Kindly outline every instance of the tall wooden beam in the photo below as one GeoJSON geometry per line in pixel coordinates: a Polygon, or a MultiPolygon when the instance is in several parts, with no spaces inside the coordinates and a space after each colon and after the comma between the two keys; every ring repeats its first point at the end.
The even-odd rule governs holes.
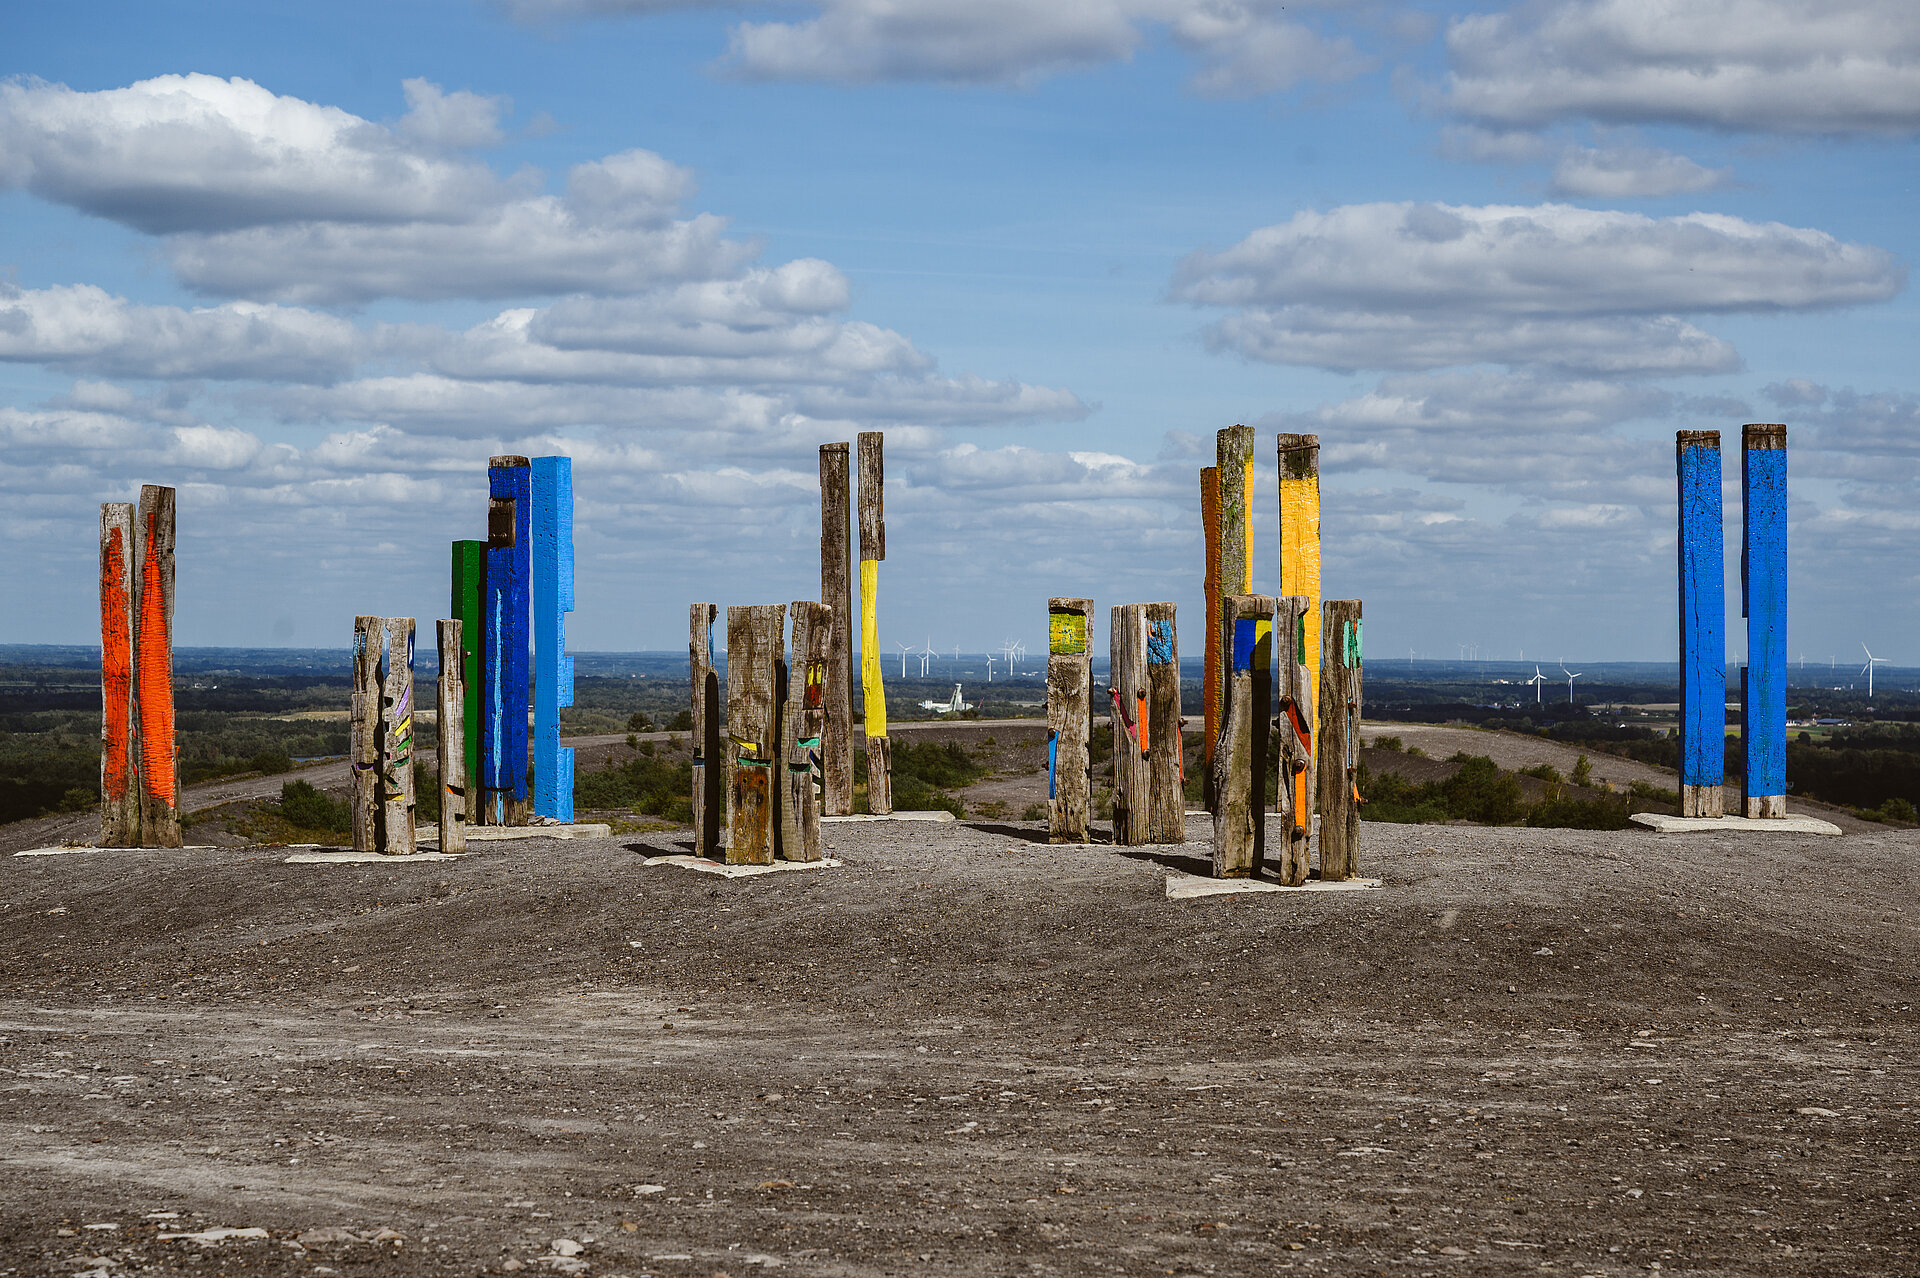
{"type": "MultiPolygon", "coordinates": [[[[1318,471],[1319,441],[1317,434],[1279,434],[1278,440],[1280,596],[1304,598],[1307,607],[1301,621],[1305,642],[1301,663],[1310,674],[1304,697],[1296,702],[1306,733],[1307,764],[1304,808],[1295,814],[1298,829],[1311,830],[1315,795],[1313,750],[1317,744],[1318,682],[1321,654],[1321,500],[1318,471]]],[[[1296,720],[1294,732],[1302,726],[1296,720]]]]}
{"type": "Polygon", "coordinates": [[[141,808],[134,680],[135,590],[134,559],[134,506],[130,503],[102,503],[100,515],[100,601],[102,673],[101,790],[99,847],[138,847],[141,843],[141,808]]]}
{"type": "Polygon", "coordinates": [[[351,825],[354,851],[369,852],[377,851],[381,824],[380,771],[382,747],[381,704],[383,693],[380,676],[382,650],[385,642],[385,618],[363,615],[355,617],[352,653],[352,692],[350,718],[350,754],[352,789],[351,825]]]}
{"type": "Polygon", "coordinates": [[[1147,694],[1148,798],[1147,842],[1157,844],[1185,843],[1184,745],[1175,603],[1162,601],[1143,604],[1143,617],[1147,694]]]}
{"type": "Polygon", "coordinates": [[[1201,516],[1205,558],[1203,591],[1205,607],[1205,631],[1203,641],[1203,704],[1202,779],[1203,805],[1210,812],[1215,810],[1214,782],[1212,766],[1219,722],[1220,692],[1220,647],[1215,638],[1220,632],[1220,536],[1218,467],[1206,467],[1201,470],[1201,516]]]}
{"type": "Polygon", "coordinates": [[[1273,754],[1277,755],[1277,809],[1281,818],[1277,824],[1278,844],[1267,859],[1274,877],[1283,884],[1297,886],[1306,883],[1310,872],[1309,850],[1313,805],[1312,707],[1316,699],[1317,669],[1308,663],[1307,617],[1315,611],[1312,600],[1299,596],[1276,598],[1274,613],[1274,669],[1279,708],[1273,754]]]}
{"type": "Polygon", "coordinates": [[[727,625],[727,732],[728,788],[731,797],[726,859],[729,864],[772,864],[774,859],[776,807],[775,766],[780,762],[775,713],[775,667],[783,642],[785,605],[729,606],[727,625]]]}
{"type": "Polygon", "coordinates": [[[883,433],[862,431],[858,436],[858,499],[862,637],[861,652],[869,812],[878,815],[891,814],[890,752],[877,620],[877,565],[885,559],[883,433]]]}
{"type": "Polygon", "coordinates": [[[718,676],[713,657],[713,628],[719,610],[713,603],[693,603],[690,608],[689,653],[692,723],[690,742],[692,757],[692,811],[696,857],[713,857],[724,844],[722,820],[727,759],[722,747],[718,676]]]}
{"type": "Polygon", "coordinates": [[[1112,832],[1115,845],[1130,846],[1151,842],[1152,785],[1151,780],[1151,703],[1146,653],[1146,604],[1113,605],[1110,612],[1110,679],[1107,695],[1113,730],[1112,769],[1112,832]]]}
{"type": "Polygon", "coordinates": [[[141,490],[135,518],[135,573],[138,584],[134,639],[135,699],[140,757],[141,845],[151,847],[178,847],[183,844],[180,817],[172,639],[175,589],[175,489],[147,484],[141,490]]]}
{"type": "Polygon", "coordinates": [[[1725,743],[1724,548],[1722,521],[1722,471],[1718,431],[1679,431],[1676,436],[1679,523],[1678,570],[1681,699],[1679,713],[1681,816],[1718,818],[1724,814],[1725,743]]]}
{"type": "Polygon", "coordinates": [[[1743,793],[1745,816],[1752,818],[1785,818],[1785,792],[1787,586],[1787,427],[1780,424],[1748,424],[1743,429],[1743,610],[1747,624],[1747,663],[1742,692],[1744,750],[1743,793]]]}
{"type": "Polygon", "coordinates": [[[469,786],[465,820],[480,825],[485,815],[475,787],[481,774],[481,729],[484,579],[487,542],[477,540],[463,540],[451,542],[450,615],[460,624],[459,677],[463,700],[450,709],[444,702],[439,712],[443,718],[450,713],[461,715],[464,756],[461,771],[464,785],[469,786]]]}
{"type": "Polygon", "coordinates": [[[466,849],[467,785],[465,736],[463,623],[457,619],[442,619],[437,622],[439,669],[437,696],[437,766],[439,781],[439,810],[438,823],[439,851],[443,854],[458,854],[466,849]]]}
{"type": "Polygon", "coordinates": [[[1358,775],[1362,697],[1362,609],[1360,600],[1324,601],[1320,679],[1321,730],[1318,757],[1318,805],[1321,821],[1320,863],[1322,880],[1344,880],[1358,873],[1358,775]]]}
{"type": "Polygon", "coordinates": [[[1261,595],[1229,594],[1222,599],[1223,624],[1232,638],[1224,692],[1225,710],[1214,757],[1216,802],[1211,870],[1217,879],[1259,876],[1264,862],[1267,760],[1272,686],[1271,674],[1274,598],[1261,595]]]}
{"type": "Polygon", "coordinates": [[[1047,758],[1048,780],[1048,830],[1050,843],[1087,843],[1090,835],[1090,762],[1089,747],[1091,676],[1090,622],[1092,599],[1056,597],[1049,599],[1049,644],[1047,696],[1048,726],[1047,758]]]}
{"type": "Polygon", "coordinates": [[[381,703],[382,748],[379,771],[381,808],[378,850],[388,855],[411,855],[415,850],[415,782],[413,766],[414,721],[414,659],[415,619],[410,617],[384,618],[386,642],[381,703]]]}
{"type": "Polygon", "coordinates": [[[854,615],[851,579],[851,524],[849,444],[843,441],[819,446],[821,501],[821,602],[831,609],[831,629],[828,638],[828,675],[825,685],[825,726],[822,732],[823,814],[836,817],[853,813],[854,751],[852,632],[854,615]]]}
{"type": "Polygon", "coordinates": [[[531,533],[531,466],[526,456],[493,456],[489,466],[489,532],[486,569],[484,679],[482,726],[482,803],[488,808],[490,824],[496,810],[505,825],[525,825],[528,805],[527,769],[530,678],[528,641],[531,533]]]}
{"type": "Polygon", "coordinates": [[[781,724],[783,763],[778,856],[788,861],[809,862],[821,860],[820,825],[820,767],[822,739],[833,674],[830,652],[833,628],[830,606],[806,600],[791,603],[792,661],[781,724]]]}
{"type": "Polygon", "coordinates": [[[548,456],[533,459],[531,470],[532,513],[531,594],[536,669],[534,680],[534,811],[538,816],[570,824],[574,818],[574,750],[561,745],[560,709],[574,704],[574,658],[566,651],[565,615],[575,608],[572,468],[569,456],[548,456]]]}
{"type": "MultiPolygon", "coordinates": [[[[1250,475],[1256,433],[1252,427],[1238,425],[1217,431],[1217,486],[1218,560],[1216,592],[1219,597],[1252,593],[1250,475]]],[[[1224,715],[1225,686],[1233,642],[1224,612],[1220,610],[1216,627],[1210,631],[1209,641],[1216,649],[1216,732],[1224,715]]]]}

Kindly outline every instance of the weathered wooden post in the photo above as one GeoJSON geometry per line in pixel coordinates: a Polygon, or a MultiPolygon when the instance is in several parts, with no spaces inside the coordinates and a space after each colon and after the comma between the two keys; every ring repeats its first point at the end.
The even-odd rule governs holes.
{"type": "Polygon", "coordinates": [[[141,804],[134,682],[135,591],[134,560],[134,506],[130,503],[102,503],[100,515],[100,598],[102,666],[102,695],[100,847],[137,847],[141,845],[141,804]]]}
{"type": "Polygon", "coordinates": [[[883,433],[862,431],[858,436],[858,492],[863,688],[869,812],[876,815],[891,814],[890,753],[877,621],[877,565],[885,559],[883,433]]]}
{"type": "Polygon", "coordinates": [[[1214,815],[1212,871],[1216,878],[1240,878],[1260,875],[1264,863],[1267,765],[1271,698],[1274,601],[1270,596],[1229,594],[1222,599],[1223,620],[1233,639],[1224,691],[1225,711],[1214,759],[1217,805],[1214,815]]]}
{"type": "Polygon", "coordinates": [[[848,442],[821,444],[819,451],[822,529],[821,540],[821,602],[832,610],[825,687],[825,726],[822,732],[823,815],[841,816],[853,813],[854,761],[852,699],[853,682],[852,649],[853,604],[850,565],[851,510],[848,442]]]}
{"type": "Polygon", "coordinates": [[[352,656],[352,690],[350,720],[350,755],[352,790],[351,811],[353,849],[359,852],[374,852],[378,847],[381,822],[380,769],[382,747],[381,704],[383,693],[380,676],[381,655],[386,633],[384,617],[360,615],[355,617],[352,656]]]}
{"type": "Polygon", "coordinates": [[[574,703],[574,660],[567,652],[564,615],[575,607],[572,474],[570,456],[548,456],[533,459],[531,470],[532,516],[531,586],[536,669],[534,681],[535,814],[567,824],[574,820],[574,750],[561,745],[560,709],[574,703]]]}
{"type": "Polygon", "coordinates": [[[1088,843],[1090,824],[1090,758],[1089,754],[1091,663],[1089,636],[1092,599],[1056,597],[1049,599],[1049,647],[1047,697],[1048,830],[1050,843],[1088,843]]]}
{"type": "Polygon", "coordinates": [[[442,718],[452,713],[460,715],[464,755],[460,775],[468,788],[463,821],[483,825],[488,815],[474,788],[480,776],[481,716],[484,576],[487,542],[475,540],[459,540],[451,543],[451,585],[450,612],[460,627],[459,673],[462,702],[450,708],[443,702],[439,712],[442,718]]]}
{"type": "Polygon", "coordinates": [[[785,605],[729,606],[727,632],[727,752],[729,794],[727,860],[728,864],[771,864],[774,859],[776,803],[773,766],[779,761],[779,744],[775,736],[775,663],[783,641],[785,605]]]}
{"type": "Polygon", "coordinates": [[[381,728],[379,852],[391,855],[411,855],[415,850],[415,786],[413,763],[414,682],[413,678],[415,618],[384,618],[386,642],[381,701],[381,728]]]}
{"type": "Polygon", "coordinates": [[[1314,779],[1311,726],[1317,670],[1307,662],[1307,616],[1314,611],[1311,600],[1301,596],[1276,598],[1273,621],[1275,682],[1280,704],[1273,754],[1277,755],[1279,842],[1269,860],[1276,880],[1291,887],[1306,883],[1310,872],[1309,850],[1314,779]]]}
{"type": "Polygon", "coordinates": [[[1175,603],[1162,601],[1143,604],[1143,631],[1147,690],[1148,802],[1147,842],[1157,844],[1181,844],[1185,842],[1184,750],[1175,603]]]}
{"type": "Polygon", "coordinates": [[[1751,818],[1785,818],[1787,557],[1786,426],[1779,424],[1749,424],[1743,427],[1743,610],[1747,623],[1747,666],[1742,689],[1744,752],[1743,786],[1744,814],[1751,818]]]}
{"type": "Polygon", "coordinates": [[[531,466],[525,456],[495,456],[489,464],[489,533],[485,583],[486,643],[483,660],[482,769],[482,801],[491,824],[496,805],[504,825],[526,825],[529,686],[528,642],[531,509],[531,466]]]}
{"type": "Polygon", "coordinates": [[[437,624],[439,671],[437,694],[437,759],[439,782],[438,850],[443,854],[457,854],[466,850],[467,786],[464,705],[464,678],[463,623],[457,619],[441,619],[437,624]]]}
{"type": "Polygon", "coordinates": [[[134,637],[135,699],[140,757],[141,846],[178,847],[182,845],[178,787],[178,748],[176,739],[172,636],[175,587],[175,490],[170,487],[143,485],[137,508],[134,570],[139,584],[134,637]]]}
{"type": "Polygon", "coordinates": [[[1303,695],[1295,699],[1299,715],[1293,731],[1305,733],[1306,765],[1299,787],[1305,796],[1304,804],[1295,804],[1295,831],[1310,831],[1314,809],[1313,752],[1317,744],[1318,682],[1321,654],[1321,509],[1318,467],[1319,443],[1317,434],[1282,434],[1278,436],[1280,580],[1279,596],[1303,598],[1307,604],[1300,623],[1305,642],[1299,660],[1310,674],[1303,695]]]}
{"type": "Polygon", "coordinates": [[[724,845],[722,823],[726,769],[726,757],[721,747],[718,677],[713,661],[712,632],[718,611],[713,603],[695,603],[690,608],[689,659],[692,711],[690,742],[692,757],[692,820],[695,836],[695,856],[712,857],[724,845]]]}
{"type": "Polygon", "coordinates": [[[792,602],[792,662],[781,726],[783,787],[780,808],[780,837],[776,853],[782,859],[801,863],[821,860],[819,782],[822,737],[832,682],[832,610],[827,605],[809,601],[792,602]]]}
{"type": "Polygon", "coordinates": [[[1202,794],[1203,806],[1210,812],[1215,811],[1213,762],[1219,718],[1220,684],[1220,647],[1215,638],[1221,631],[1219,599],[1221,595],[1220,580],[1219,493],[1218,467],[1206,467],[1201,470],[1201,512],[1205,561],[1203,592],[1206,612],[1203,645],[1203,691],[1202,794]]]}
{"type": "MultiPolygon", "coordinates": [[[[1254,428],[1238,425],[1217,431],[1217,491],[1218,557],[1216,592],[1219,597],[1252,593],[1250,494],[1252,455],[1256,437],[1254,428]]],[[[1233,642],[1223,605],[1218,605],[1218,622],[1208,638],[1216,650],[1216,732],[1224,718],[1225,695],[1233,642]]]]}
{"type": "Polygon", "coordinates": [[[1320,873],[1322,880],[1345,880],[1357,874],[1359,807],[1357,787],[1362,701],[1362,608],[1360,600],[1336,600],[1323,603],[1322,661],[1320,671],[1320,742],[1318,754],[1318,806],[1321,820],[1320,873]]]}
{"type": "Polygon", "coordinates": [[[1679,524],[1680,744],[1681,816],[1718,818],[1724,815],[1725,742],[1724,553],[1722,523],[1722,474],[1718,431],[1681,431],[1676,434],[1679,524]]]}

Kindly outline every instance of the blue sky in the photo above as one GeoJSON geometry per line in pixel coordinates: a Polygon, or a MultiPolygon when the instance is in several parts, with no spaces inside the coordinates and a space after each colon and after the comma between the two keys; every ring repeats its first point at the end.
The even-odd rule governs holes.
{"type": "Polygon", "coordinates": [[[570,642],[583,650],[677,646],[688,601],[786,601],[816,592],[815,445],[887,429],[889,560],[882,579],[882,638],[982,649],[1019,636],[1037,648],[1048,594],[1200,604],[1197,475],[1222,425],[1261,427],[1255,585],[1274,590],[1273,431],[1322,434],[1328,595],[1365,599],[1373,652],[1662,660],[1674,651],[1672,431],[1784,420],[1791,430],[1791,650],[1816,659],[1859,646],[1914,664],[1918,314],[1908,286],[1920,103],[1920,11],[1905,2],[1549,0],[1522,6],[1208,0],[817,0],[765,5],[629,0],[417,4],[13,6],[0,20],[0,528],[7,540],[0,642],[85,642],[96,630],[92,533],[98,504],[157,481],[181,488],[179,639],[185,643],[344,644],[354,613],[442,614],[447,541],[483,531],[486,456],[505,451],[575,455],[580,583],[570,642]]]}

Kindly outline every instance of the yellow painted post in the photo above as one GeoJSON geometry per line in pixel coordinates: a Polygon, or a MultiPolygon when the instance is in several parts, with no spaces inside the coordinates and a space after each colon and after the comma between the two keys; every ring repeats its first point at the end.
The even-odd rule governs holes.
{"type": "Polygon", "coordinates": [[[879,561],[886,558],[884,507],[883,433],[862,431],[857,437],[858,508],[862,639],[861,652],[869,812],[876,815],[891,814],[890,756],[877,624],[877,574],[879,561]]]}
{"type": "MultiPolygon", "coordinates": [[[[1307,704],[1302,709],[1305,715],[1310,750],[1307,777],[1315,776],[1318,756],[1321,641],[1321,512],[1318,470],[1319,437],[1309,434],[1279,434],[1278,439],[1280,564],[1280,597],[1302,597],[1307,603],[1301,622],[1304,633],[1307,704]]],[[[1302,827],[1311,829],[1314,789],[1310,784],[1305,791],[1306,809],[1295,814],[1302,827]]]]}

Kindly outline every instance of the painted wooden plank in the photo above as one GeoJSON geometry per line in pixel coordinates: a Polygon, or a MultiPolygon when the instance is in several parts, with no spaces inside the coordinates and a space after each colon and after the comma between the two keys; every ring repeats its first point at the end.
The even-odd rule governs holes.
{"type": "MultiPolygon", "coordinates": [[[[463,701],[453,709],[462,716],[462,738],[465,755],[461,773],[467,785],[475,785],[481,774],[480,759],[481,728],[484,583],[486,541],[460,540],[451,543],[450,610],[453,619],[460,623],[460,683],[463,701]]],[[[477,793],[469,796],[466,820],[479,825],[481,814],[477,793]]],[[[440,713],[448,713],[444,704],[440,713]]]]}
{"type": "Polygon", "coordinates": [[[464,668],[463,623],[456,618],[437,621],[437,641],[439,664],[437,696],[437,770],[439,783],[438,850],[444,854],[456,854],[466,849],[467,793],[464,704],[464,668]]]}
{"type": "Polygon", "coordinates": [[[690,606],[689,661],[693,727],[689,736],[692,755],[692,804],[696,856],[706,857],[715,854],[724,844],[722,821],[726,763],[722,743],[718,675],[713,658],[713,627],[719,611],[713,603],[695,603],[690,606]]]}
{"type": "Polygon", "coordinates": [[[352,787],[352,834],[354,851],[369,853],[378,851],[380,820],[379,778],[382,747],[380,666],[385,637],[385,618],[364,615],[355,617],[352,653],[352,698],[350,716],[350,755],[352,787]]]}
{"type": "Polygon", "coordinates": [[[411,855],[415,850],[415,812],[416,804],[413,751],[415,714],[414,693],[414,667],[415,619],[410,617],[384,618],[386,644],[381,689],[380,820],[378,850],[388,855],[411,855]]]}
{"type": "Polygon", "coordinates": [[[1360,600],[1323,601],[1317,803],[1320,815],[1320,876],[1322,880],[1348,880],[1358,873],[1359,806],[1357,792],[1362,704],[1362,608],[1360,600]]]}
{"type": "Polygon", "coordinates": [[[151,847],[178,847],[183,844],[180,817],[172,638],[175,590],[176,496],[172,487],[144,485],[136,509],[134,569],[138,585],[134,625],[134,678],[140,766],[141,845],[151,847]]]}
{"type": "Polygon", "coordinates": [[[1317,720],[1321,633],[1321,499],[1318,470],[1319,444],[1318,435],[1281,433],[1277,438],[1279,493],[1280,597],[1303,597],[1308,603],[1302,624],[1305,636],[1303,664],[1310,675],[1302,706],[1309,734],[1304,810],[1299,814],[1300,828],[1311,829],[1315,794],[1312,749],[1317,743],[1314,726],[1317,720]]]}
{"type": "Polygon", "coordinates": [[[781,726],[784,771],[781,796],[781,837],[775,853],[783,860],[814,863],[822,858],[820,830],[822,778],[821,747],[834,671],[831,649],[833,638],[832,608],[813,601],[796,601],[791,604],[792,662],[781,726]]]}
{"type": "Polygon", "coordinates": [[[1724,815],[1725,733],[1724,555],[1721,458],[1718,431],[1681,431],[1676,433],[1676,460],[1678,479],[1678,580],[1680,652],[1680,773],[1683,817],[1719,817],[1724,815]]]}
{"type": "Polygon", "coordinates": [[[1143,604],[1144,665],[1147,697],[1148,796],[1146,842],[1156,844],[1185,843],[1184,752],[1176,607],[1170,600],[1143,604]]]}
{"type": "Polygon", "coordinates": [[[877,621],[877,564],[885,559],[883,433],[862,431],[857,437],[859,545],[861,602],[861,654],[864,727],[867,746],[867,793],[869,813],[883,815],[892,813],[890,766],[885,699],[877,621]]]}
{"type": "Polygon", "coordinates": [[[1203,735],[1202,739],[1203,805],[1211,812],[1215,810],[1212,764],[1219,723],[1220,693],[1220,647],[1213,637],[1220,633],[1220,537],[1218,467],[1206,467],[1201,470],[1201,516],[1205,558],[1203,589],[1205,608],[1205,636],[1203,640],[1203,735]]]}
{"type": "MultiPolygon", "coordinates": [[[[1236,426],[1219,430],[1216,435],[1218,500],[1218,578],[1216,588],[1219,597],[1252,593],[1249,474],[1255,437],[1253,428],[1236,426]]],[[[1223,610],[1209,640],[1217,647],[1216,666],[1218,673],[1216,732],[1224,715],[1231,639],[1223,610]]]]}
{"type": "Polygon", "coordinates": [[[1047,754],[1049,842],[1058,844],[1089,842],[1090,832],[1091,789],[1089,744],[1091,679],[1091,617],[1093,600],[1083,598],[1057,597],[1049,599],[1049,651],[1047,675],[1047,703],[1048,725],[1047,754]]]}
{"type": "Polygon", "coordinates": [[[822,734],[823,815],[845,816],[853,812],[854,750],[852,635],[854,616],[851,564],[850,445],[843,441],[819,446],[821,501],[821,602],[831,609],[827,678],[824,687],[826,724],[822,734]]]}
{"type": "Polygon", "coordinates": [[[1297,886],[1306,883],[1310,872],[1309,848],[1312,824],[1314,779],[1312,745],[1317,670],[1308,664],[1307,616],[1314,612],[1312,600],[1299,596],[1276,598],[1274,614],[1274,668],[1279,707],[1273,751],[1277,758],[1276,808],[1281,819],[1274,824],[1275,842],[1265,859],[1271,875],[1283,884],[1297,886]]]}
{"type": "Polygon", "coordinates": [[[1780,424],[1748,424],[1743,427],[1743,592],[1747,632],[1747,672],[1742,692],[1744,750],[1743,793],[1745,815],[1750,818],[1785,818],[1785,799],[1787,581],[1787,427],[1780,424]]]}
{"type": "Polygon", "coordinates": [[[100,828],[97,847],[138,847],[141,843],[141,807],[134,676],[135,603],[134,548],[135,513],[132,503],[102,503],[100,515],[100,589],[102,697],[100,828]]]}
{"type": "Polygon", "coordinates": [[[1217,805],[1214,815],[1212,871],[1215,878],[1258,877],[1264,863],[1267,758],[1271,700],[1274,598],[1261,595],[1227,594],[1221,601],[1223,624],[1232,639],[1224,688],[1224,714],[1214,758],[1217,805]]]}
{"type": "Polygon", "coordinates": [[[482,724],[482,802],[506,825],[525,825],[527,812],[528,715],[530,696],[529,642],[531,522],[531,465],[526,456],[493,456],[489,466],[489,531],[485,585],[484,625],[486,642],[482,724]]]}
{"type": "Polygon", "coordinates": [[[784,631],[785,605],[729,606],[727,617],[727,738],[728,786],[731,796],[727,850],[727,864],[773,864],[774,858],[776,807],[776,769],[780,762],[775,716],[775,669],[784,631]]]}
{"type": "Polygon", "coordinates": [[[1150,760],[1151,745],[1150,696],[1146,658],[1145,604],[1114,605],[1110,610],[1109,679],[1107,699],[1113,734],[1112,769],[1112,835],[1115,845],[1131,846],[1149,843],[1152,796],[1150,760]]]}
{"type": "Polygon", "coordinates": [[[561,744],[560,709],[574,704],[574,661],[566,648],[565,615],[575,609],[572,459],[561,455],[532,459],[531,491],[532,495],[531,604],[534,635],[534,811],[537,816],[571,824],[574,813],[574,751],[561,744]]]}

